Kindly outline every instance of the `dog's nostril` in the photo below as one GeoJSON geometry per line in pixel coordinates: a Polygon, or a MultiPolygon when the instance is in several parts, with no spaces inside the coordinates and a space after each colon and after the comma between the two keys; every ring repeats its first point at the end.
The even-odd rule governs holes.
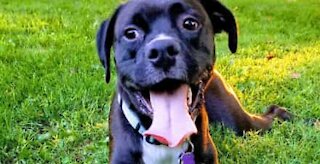
{"type": "Polygon", "coordinates": [[[179,52],[179,50],[173,46],[169,46],[167,49],[167,52],[169,56],[174,56],[178,54],[179,52]]]}
{"type": "Polygon", "coordinates": [[[157,50],[156,49],[152,49],[150,52],[149,57],[148,55],[149,59],[154,59],[158,58],[159,54],[157,50]]]}

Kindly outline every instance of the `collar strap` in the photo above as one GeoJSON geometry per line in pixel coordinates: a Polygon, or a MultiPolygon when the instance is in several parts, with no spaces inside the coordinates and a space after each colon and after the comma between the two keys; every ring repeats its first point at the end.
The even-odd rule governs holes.
{"type": "Polygon", "coordinates": [[[161,143],[154,138],[150,136],[144,136],[143,134],[146,130],[144,126],[140,123],[140,120],[137,114],[132,111],[132,107],[131,105],[129,106],[126,102],[122,101],[120,94],[118,94],[118,103],[119,103],[124,115],[131,126],[138,132],[142,135],[146,142],[150,143],[151,144],[158,145],[162,145],[161,143]]]}
{"type": "Polygon", "coordinates": [[[200,110],[205,103],[205,99],[204,95],[205,89],[210,81],[211,77],[212,79],[214,69],[212,68],[214,67],[210,66],[201,74],[198,83],[198,90],[196,94],[195,99],[189,108],[189,114],[190,114],[192,119],[195,121],[198,115],[200,110]]]}
{"type": "Polygon", "coordinates": [[[143,135],[143,133],[147,130],[142,126],[144,125],[141,125],[140,121],[136,113],[135,113],[131,110],[129,106],[126,102],[122,101],[122,99],[119,93],[118,95],[118,103],[119,103],[124,115],[131,126],[142,135],[143,135]]]}

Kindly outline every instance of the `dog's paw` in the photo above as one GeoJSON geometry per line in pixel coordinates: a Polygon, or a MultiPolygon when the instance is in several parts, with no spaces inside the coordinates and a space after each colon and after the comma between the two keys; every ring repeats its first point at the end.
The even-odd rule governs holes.
{"type": "Polygon", "coordinates": [[[283,121],[289,121],[293,119],[293,114],[287,111],[287,109],[283,107],[281,107],[277,105],[270,105],[267,110],[265,114],[263,115],[275,118],[276,117],[283,121]]]}

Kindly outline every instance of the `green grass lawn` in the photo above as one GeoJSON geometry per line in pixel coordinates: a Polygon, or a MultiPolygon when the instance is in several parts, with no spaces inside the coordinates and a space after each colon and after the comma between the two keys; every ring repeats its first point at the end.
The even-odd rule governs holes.
{"type": "MultiPolygon", "coordinates": [[[[108,144],[107,119],[110,99],[115,83],[114,72],[111,84],[106,85],[104,81],[104,72],[99,62],[95,48],[95,34],[101,21],[111,14],[120,1],[102,0],[80,0],[76,1],[54,0],[0,0],[0,163],[106,163],[108,159],[108,144]]],[[[235,55],[230,54],[227,48],[226,35],[222,34],[217,37],[217,67],[238,95],[241,101],[248,111],[255,113],[262,113],[267,105],[275,103],[287,107],[295,116],[294,122],[275,123],[273,129],[262,136],[250,131],[243,137],[236,137],[233,132],[220,126],[212,126],[212,136],[218,149],[221,163],[320,163],[320,19],[320,0],[222,0],[235,13],[239,27],[239,50],[235,55]]]]}

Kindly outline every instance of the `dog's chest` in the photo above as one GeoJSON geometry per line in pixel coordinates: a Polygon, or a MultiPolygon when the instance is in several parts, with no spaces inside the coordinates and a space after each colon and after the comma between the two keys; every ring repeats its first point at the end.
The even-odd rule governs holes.
{"type": "Polygon", "coordinates": [[[175,148],[171,148],[163,145],[157,145],[151,144],[145,141],[142,142],[143,152],[143,157],[142,157],[145,164],[178,164],[179,162],[179,156],[184,152],[187,150],[188,145],[187,143],[183,144],[180,146],[175,148]]]}

